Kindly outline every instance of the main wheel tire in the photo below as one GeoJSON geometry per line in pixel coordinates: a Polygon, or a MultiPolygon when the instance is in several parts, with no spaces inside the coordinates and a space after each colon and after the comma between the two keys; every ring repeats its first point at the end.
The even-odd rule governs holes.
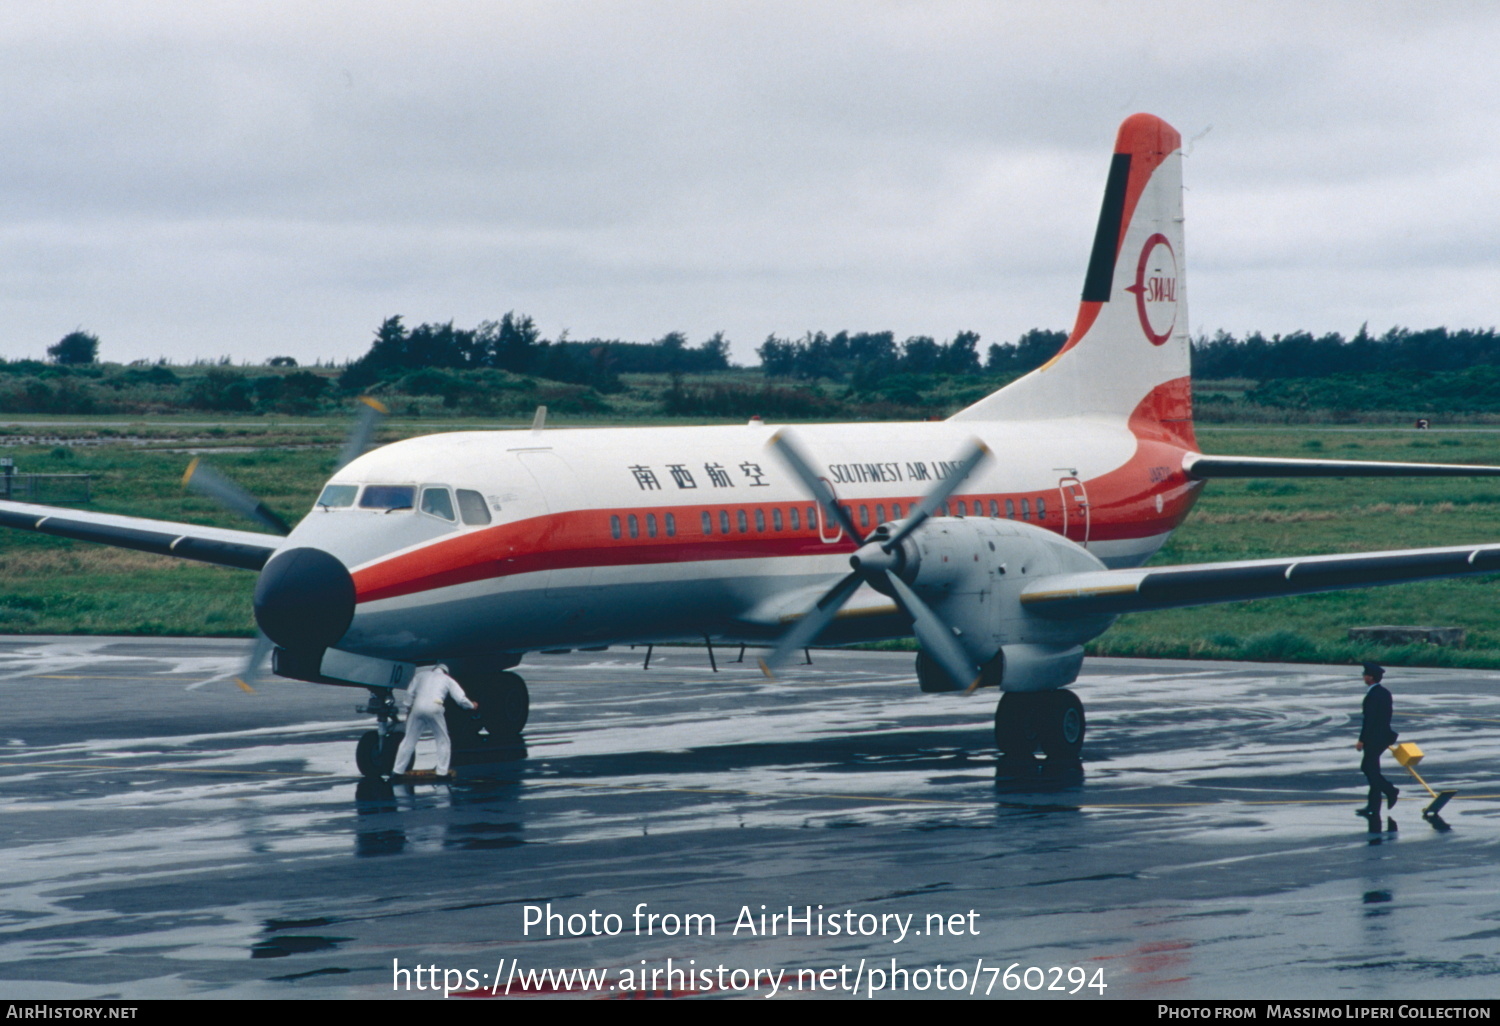
{"type": "Polygon", "coordinates": [[[370,730],[360,736],[356,749],[356,763],[362,777],[375,778],[390,774],[393,769],[398,749],[404,737],[404,732],[395,731],[382,736],[377,730],[370,730]]]}
{"type": "Polygon", "coordinates": [[[1004,692],[998,702],[995,717],[995,738],[997,748],[1002,758],[1011,759],[1029,758],[1036,751],[1037,741],[1035,730],[1035,710],[1037,694],[1022,692],[1004,692]]]}
{"type": "Polygon", "coordinates": [[[959,690],[959,686],[954,684],[948,674],[937,662],[924,652],[919,651],[916,656],[915,669],[920,689],[923,693],[939,693],[959,690]]]}
{"type": "MultiPolygon", "coordinates": [[[[465,693],[479,705],[477,721],[470,718],[469,723],[476,734],[481,727],[493,739],[510,739],[519,735],[526,725],[529,715],[529,693],[525,682],[519,675],[506,671],[491,671],[482,673],[467,673],[459,682],[465,693]]],[[[450,717],[450,730],[454,718],[450,717]]]]}
{"type": "Polygon", "coordinates": [[[369,778],[377,777],[387,770],[382,770],[381,749],[381,738],[378,731],[370,730],[361,735],[356,746],[356,764],[362,777],[369,778]]]}
{"type": "Polygon", "coordinates": [[[1037,731],[1042,749],[1049,759],[1070,762],[1079,762],[1086,724],[1083,706],[1076,694],[1066,688],[1039,694],[1040,701],[1037,713],[1037,731]]]}
{"type": "Polygon", "coordinates": [[[497,676],[489,702],[481,707],[481,717],[489,734],[494,737],[514,737],[521,733],[529,719],[529,692],[524,680],[519,675],[509,672],[501,672],[497,676]]]}

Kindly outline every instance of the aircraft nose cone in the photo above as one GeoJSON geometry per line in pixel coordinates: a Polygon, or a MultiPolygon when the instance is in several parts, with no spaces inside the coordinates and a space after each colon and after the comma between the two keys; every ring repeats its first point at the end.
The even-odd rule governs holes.
{"type": "Polygon", "coordinates": [[[261,630],[276,644],[288,650],[301,651],[331,647],[342,637],[352,622],[355,606],[355,587],[347,568],[335,557],[320,549],[301,547],[280,552],[267,563],[258,580],[253,599],[254,615],[261,630]]]}

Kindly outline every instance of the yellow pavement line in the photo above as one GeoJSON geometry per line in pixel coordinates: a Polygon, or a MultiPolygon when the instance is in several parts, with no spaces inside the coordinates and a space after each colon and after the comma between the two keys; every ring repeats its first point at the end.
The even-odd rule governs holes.
{"type": "Polygon", "coordinates": [[[590,787],[608,790],[621,790],[748,797],[763,797],[786,798],[797,800],[832,799],[903,804],[929,804],[960,807],[973,807],[976,803],[936,799],[898,798],[879,796],[832,794],[805,794],[790,792],[762,792],[733,789],[662,787],[654,785],[611,784],[592,781],[564,781],[553,779],[540,779],[533,782],[573,787],[590,787]]]}
{"type": "MultiPolygon", "coordinates": [[[[838,793],[814,794],[787,792],[764,792],[732,789],[687,788],[605,783],[593,781],[564,781],[544,778],[531,781],[537,784],[606,790],[777,798],[796,800],[837,800],[867,803],[931,805],[961,808],[991,808],[991,802],[842,794],[838,793]]],[[[1229,799],[1171,802],[1133,802],[1007,801],[1003,797],[996,800],[998,804],[1016,807],[1091,809],[1203,808],[1230,805],[1253,806],[1340,805],[1355,801],[1357,797],[1306,799],[1229,799]]],[[[311,778],[336,778],[341,774],[286,771],[125,765],[108,763],[57,763],[0,761],[0,767],[96,770],[127,770],[140,772],[217,775],[276,776],[311,778]]],[[[1500,800],[1500,794],[1460,795],[1454,801],[1500,800]]]]}
{"type": "MultiPolygon", "coordinates": [[[[763,792],[732,789],[684,788],[666,788],[648,785],[613,784],[589,781],[565,781],[546,779],[533,782],[572,787],[591,787],[608,790],[652,791],[659,793],[675,793],[754,797],[784,798],[798,800],[833,799],[875,803],[939,805],[964,808],[991,807],[987,802],[840,794],[809,794],[789,792],[763,792]]],[[[1071,802],[1064,800],[1054,802],[1036,801],[1032,802],[999,800],[1001,804],[1038,807],[1063,806],[1080,809],[1095,808],[1125,809],[1136,808],[1184,808],[1232,805],[1274,806],[1281,805],[1345,805],[1358,799],[1354,797],[1313,799],[1184,801],[1180,802],[1071,802]]],[[[1454,800],[1500,800],[1500,794],[1490,795],[1459,795],[1454,800]]]]}
{"type": "MultiPolygon", "coordinates": [[[[211,682],[195,676],[171,676],[161,675],[139,676],[79,675],[39,674],[33,679],[84,680],[103,680],[177,684],[199,682],[207,683],[211,682]]],[[[255,693],[256,689],[238,677],[228,679],[248,693],[255,693]]]]}
{"type": "Polygon", "coordinates": [[[84,675],[39,674],[33,679],[88,680],[105,680],[146,681],[170,683],[192,682],[200,678],[191,675],[171,676],[156,674],[141,676],[84,675]]]}
{"type": "Polygon", "coordinates": [[[339,774],[307,772],[303,771],[243,770],[216,768],[166,767],[155,765],[140,765],[104,762],[93,763],[12,762],[0,760],[0,767],[77,769],[82,770],[124,770],[155,773],[204,774],[307,777],[322,778],[335,777],[339,774]]]}
{"type": "Polygon", "coordinates": [[[1420,718],[1436,718],[1443,717],[1461,720],[1483,722],[1500,722],[1500,718],[1494,717],[1486,717],[1465,715],[1459,712],[1410,712],[1404,711],[1400,714],[1403,719],[1407,717],[1420,718]]]}
{"type": "MultiPolygon", "coordinates": [[[[1163,803],[1078,803],[1079,808],[1174,808],[1205,807],[1221,805],[1277,806],[1286,805],[1344,805],[1358,800],[1356,796],[1334,799],[1236,800],[1163,803]]],[[[1458,795],[1452,801],[1500,800],[1500,794],[1493,795],[1458,795]]]]}

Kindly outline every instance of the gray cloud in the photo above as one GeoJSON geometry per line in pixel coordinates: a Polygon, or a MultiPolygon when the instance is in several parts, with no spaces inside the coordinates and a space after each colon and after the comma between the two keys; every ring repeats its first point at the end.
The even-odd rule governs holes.
{"type": "Polygon", "coordinates": [[[1135,109],[1159,113],[1195,141],[1186,167],[1194,328],[1352,330],[1360,325],[1493,325],[1500,202],[1492,198],[1500,18],[1489,5],[826,3],[190,4],[12,3],[0,8],[0,146],[0,292],[9,313],[0,354],[34,355],[79,323],[102,335],[106,357],[346,358],[360,354],[383,316],[471,323],[515,308],[533,314],[546,331],[645,339],[679,328],[698,338],[724,328],[744,359],[766,334],[849,327],[946,334],[969,327],[996,341],[1031,327],[1070,325],[1115,125],[1135,109]]]}

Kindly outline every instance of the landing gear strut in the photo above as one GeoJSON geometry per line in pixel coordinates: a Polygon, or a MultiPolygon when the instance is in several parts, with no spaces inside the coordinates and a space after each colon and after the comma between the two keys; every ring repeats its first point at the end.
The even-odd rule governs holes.
{"type": "Polygon", "coordinates": [[[370,701],[366,706],[358,707],[356,711],[376,715],[378,722],[378,729],[368,731],[361,736],[356,746],[356,764],[362,776],[368,778],[380,777],[388,774],[392,771],[397,751],[404,737],[395,700],[388,689],[370,688],[370,701]]]}
{"type": "MultiPolygon", "coordinates": [[[[465,693],[479,705],[476,713],[448,702],[445,714],[450,738],[455,749],[471,749],[487,745],[517,743],[529,716],[529,694],[524,680],[516,674],[502,670],[468,670],[455,676],[465,693]]],[[[388,689],[370,688],[371,699],[357,711],[377,716],[378,727],[363,734],[356,745],[356,763],[362,776],[369,778],[385,776],[392,772],[398,748],[405,737],[395,699],[388,689]]]]}
{"type": "Polygon", "coordinates": [[[1042,692],[1005,692],[997,705],[995,721],[996,744],[1002,757],[1010,759],[1028,759],[1039,747],[1049,760],[1070,763],[1079,762],[1085,730],[1084,709],[1076,694],[1066,688],[1042,692]]]}

